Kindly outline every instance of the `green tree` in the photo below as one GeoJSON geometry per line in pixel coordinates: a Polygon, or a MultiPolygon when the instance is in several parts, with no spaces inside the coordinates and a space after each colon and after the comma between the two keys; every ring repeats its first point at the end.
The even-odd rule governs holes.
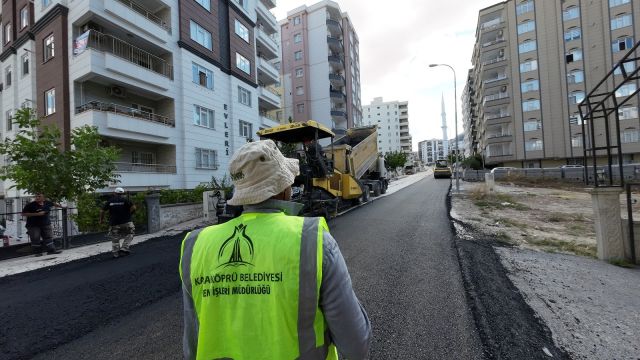
{"type": "Polygon", "coordinates": [[[481,170],[482,168],[482,159],[481,155],[477,154],[475,154],[463,160],[462,163],[465,167],[470,168],[474,170],[481,170]]]}
{"type": "Polygon", "coordinates": [[[0,180],[12,180],[16,184],[12,186],[30,193],[43,192],[54,201],[78,199],[81,194],[94,192],[117,180],[119,175],[115,173],[119,150],[114,147],[101,147],[101,139],[96,127],[86,126],[75,128],[70,133],[70,149],[65,150],[61,143],[61,132],[57,126],[42,126],[40,121],[32,108],[19,109],[12,121],[19,128],[14,139],[6,139],[0,143],[0,154],[6,157],[6,165],[0,167],[0,180]]]}
{"type": "Polygon", "coordinates": [[[388,170],[394,170],[400,167],[404,167],[405,163],[406,163],[408,158],[406,153],[398,151],[394,152],[386,153],[384,157],[385,158],[385,162],[388,170]]]}

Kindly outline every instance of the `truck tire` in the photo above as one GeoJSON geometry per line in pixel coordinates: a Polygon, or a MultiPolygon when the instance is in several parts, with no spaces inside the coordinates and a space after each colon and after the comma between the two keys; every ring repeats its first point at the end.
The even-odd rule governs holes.
{"type": "Polygon", "coordinates": [[[376,197],[380,196],[381,194],[381,184],[378,182],[373,185],[373,196],[376,197]]]}
{"type": "Polygon", "coordinates": [[[388,184],[386,181],[382,183],[381,190],[381,194],[385,194],[387,191],[388,184]]]}
{"type": "Polygon", "coordinates": [[[362,202],[365,203],[369,201],[370,194],[370,190],[368,186],[369,185],[364,185],[364,190],[362,196],[362,202]]]}

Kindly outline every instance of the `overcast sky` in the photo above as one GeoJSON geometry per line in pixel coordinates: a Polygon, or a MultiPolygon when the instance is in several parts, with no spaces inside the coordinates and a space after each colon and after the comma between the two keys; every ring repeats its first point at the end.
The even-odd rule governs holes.
{"type": "MultiPolygon", "coordinates": [[[[462,118],[460,111],[460,98],[471,61],[478,11],[483,8],[499,2],[498,0],[367,0],[339,0],[338,4],[343,12],[347,12],[354,25],[360,41],[360,52],[362,104],[367,105],[376,97],[383,97],[384,101],[409,101],[409,113],[410,131],[413,138],[413,150],[417,152],[417,142],[424,140],[442,137],[441,122],[441,98],[444,94],[447,117],[449,139],[454,137],[454,106],[453,73],[446,67],[428,68],[430,63],[446,63],[455,68],[458,88],[458,133],[463,133],[462,118]]],[[[278,20],[284,19],[287,12],[301,5],[313,5],[319,1],[277,0],[277,7],[272,10],[278,20]]]]}

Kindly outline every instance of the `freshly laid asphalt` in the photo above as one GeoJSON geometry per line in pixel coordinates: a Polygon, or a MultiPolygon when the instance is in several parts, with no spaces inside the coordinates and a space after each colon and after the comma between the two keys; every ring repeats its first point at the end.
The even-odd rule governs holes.
{"type": "MultiPolygon", "coordinates": [[[[393,194],[356,209],[330,222],[331,231],[338,242],[348,265],[356,293],[370,316],[374,334],[371,352],[371,359],[522,359],[549,358],[544,349],[557,358],[565,358],[564,354],[554,347],[549,330],[537,318],[508,279],[492,247],[456,238],[448,216],[447,197],[450,181],[426,178],[393,194]]],[[[180,241],[183,234],[154,239],[134,246],[134,255],[114,260],[105,254],[0,279],[0,359],[175,359],[181,357],[182,314],[177,271],[180,241]]]]}

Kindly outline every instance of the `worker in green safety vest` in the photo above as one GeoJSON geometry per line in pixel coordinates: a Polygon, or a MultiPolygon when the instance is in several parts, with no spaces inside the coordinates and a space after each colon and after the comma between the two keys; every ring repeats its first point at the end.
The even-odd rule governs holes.
{"type": "Polygon", "coordinates": [[[242,215],[223,224],[211,226],[188,233],[182,244],[180,264],[184,309],[184,328],[183,349],[185,359],[223,359],[246,360],[269,359],[338,359],[337,351],[350,360],[367,358],[371,339],[371,327],[367,314],[355,295],[344,259],[323,218],[308,218],[296,216],[302,207],[290,201],[291,187],[299,171],[298,160],[284,157],[272,140],[264,140],[245,144],[231,158],[229,169],[236,190],[229,204],[245,206],[242,215]]]}

